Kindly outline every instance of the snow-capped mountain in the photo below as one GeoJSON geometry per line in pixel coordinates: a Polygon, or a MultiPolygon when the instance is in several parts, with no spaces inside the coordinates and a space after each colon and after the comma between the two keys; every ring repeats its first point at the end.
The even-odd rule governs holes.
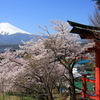
{"type": "Polygon", "coordinates": [[[0,23],[0,34],[5,35],[6,34],[11,35],[17,33],[18,33],[31,34],[29,33],[24,31],[8,23],[0,23]]]}
{"type": "Polygon", "coordinates": [[[21,44],[23,40],[24,41],[29,41],[29,40],[33,38],[31,37],[35,37],[36,40],[38,36],[32,34],[22,30],[8,23],[0,23],[0,44],[21,44]]]}

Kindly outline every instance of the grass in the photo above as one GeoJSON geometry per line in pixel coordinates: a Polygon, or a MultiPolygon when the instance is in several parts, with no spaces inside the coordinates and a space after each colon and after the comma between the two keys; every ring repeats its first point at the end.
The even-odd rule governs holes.
{"type": "MultiPolygon", "coordinates": [[[[29,96],[25,97],[26,96],[22,97],[14,95],[5,94],[4,96],[2,95],[0,95],[0,100],[39,100],[34,98],[33,98],[29,96]]],[[[54,100],[65,100],[70,97],[67,95],[66,94],[66,93],[63,94],[53,94],[54,98],[54,100]]],[[[77,98],[80,98],[81,96],[81,94],[79,93],[77,93],[77,98]]],[[[79,99],[78,99],[76,100],[81,100],[79,99]]]]}
{"type": "Polygon", "coordinates": [[[4,95],[0,95],[0,100],[36,100],[38,99],[34,99],[31,97],[26,97],[14,96],[6,94],[3,96],[4,95]]]}

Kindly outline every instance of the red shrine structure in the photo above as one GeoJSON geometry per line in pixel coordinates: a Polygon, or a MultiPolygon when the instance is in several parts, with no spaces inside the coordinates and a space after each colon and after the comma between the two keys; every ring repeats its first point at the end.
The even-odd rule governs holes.
{"type": "Polygon", "coordinates": [[[85,25],[70,21],[67,22],[73,27],[71,31],[69,32],[71,33],[75,33],[80,35],[81,39],[93,39],[95,43],[95,47],[91,48],[89,48],[89,52],[94,51],[95,53],[95,60],[96,64],[95,69],[95,78],[94,80],[86,78],[86,75],[83,75],[82,78],[82,85],[83,83],[82,90],[82,99],[85,100],[86,100],[87,97],[97,100],[100,100],[100,27],[97,27],[85,25]],[[86,92],[86,81],[92,82],[95,83],[95,95],[90,94],[86,92]]]}

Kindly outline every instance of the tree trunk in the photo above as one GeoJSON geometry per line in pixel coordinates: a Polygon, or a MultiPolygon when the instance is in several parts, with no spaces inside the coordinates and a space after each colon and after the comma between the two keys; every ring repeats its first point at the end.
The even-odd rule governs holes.
{"type": "Polygon", "coordinates": [[[54,99],[51,93],[50,94],[50,100],[54,100],[54,99]]]}
{"type": "Polygon", "coordinates": [[[76,100],[76,96],[74,83],[74,79],[72,71],[70,71],[69,75],[70,73],[69,81],[70,79],[70,85],[69,90],[70,100],[76,100]]]}
{"type": "Polygon", "coordinates": [[[47,86],[48,92],[48,96],[49,100],[54,100],[52,93],[52,90],[51,92],[49,86],[47,86]]]}
{"type": "Polygon", "coordinates": [[[52,93],[49,89],[48,91],[49,96],[49,100],[54,100],[52,93]]]}

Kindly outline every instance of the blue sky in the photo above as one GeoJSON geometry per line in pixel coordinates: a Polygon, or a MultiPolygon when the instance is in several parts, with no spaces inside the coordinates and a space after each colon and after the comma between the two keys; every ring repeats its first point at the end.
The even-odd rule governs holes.
{"type": "Polygon", "coordinates": [[[95,3],[91,0],[0,0],[0,23],[7,22],[25,31],[30,32],[28,33],[38,34],[38,30],[39,31],[41,30],[36,26],[38,25],[43,26],[45,23],[45,25],[49,24],[49,21],[52,20],[61,20],[65,22],[68,20],[74,21],[80,23],[89,25],[89,20],[88,16],[93,14],[94,10],[94,7],[95,3]]]}

